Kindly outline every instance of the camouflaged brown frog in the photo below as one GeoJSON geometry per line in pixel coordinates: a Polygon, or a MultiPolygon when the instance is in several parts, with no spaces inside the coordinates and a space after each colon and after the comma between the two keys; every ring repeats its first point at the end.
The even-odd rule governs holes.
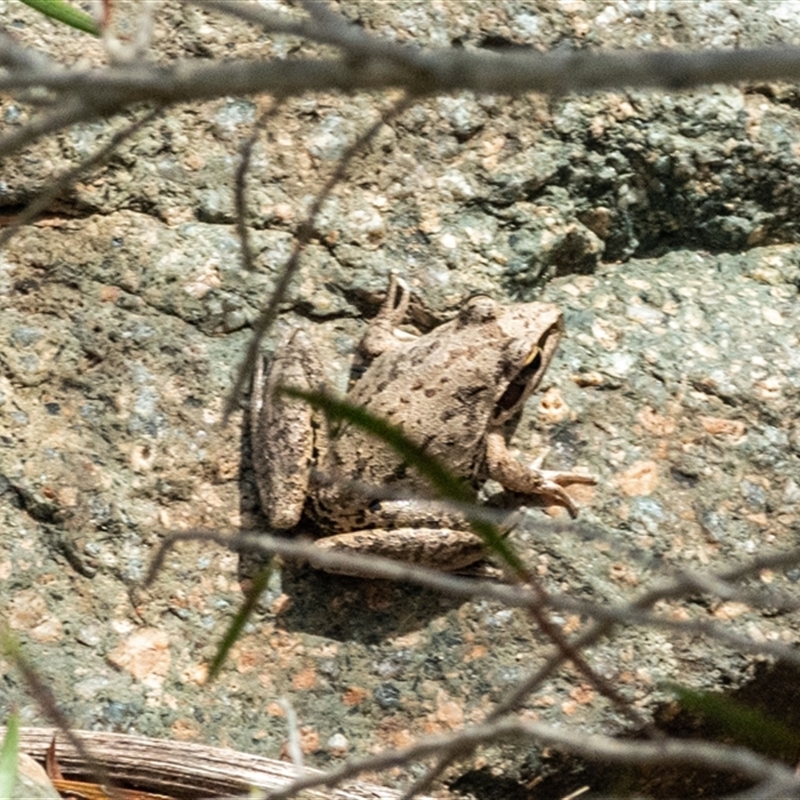
{"type": "MultiPolygon", "coordinates": [[[[562,486],[574,483],[596,483],[592,476],[580,473],[548,471],[523,465],[507,450],[507,440],[527,399],[537,389],[558,345],[563,328],[562,313],[553,305],[537,302],[503,305],[483,295],[467,301],[455,318],[419,337],[399,331],[409,303],[409,290],[392,276],[382,308],[368,326],[359,346],[359,357],[365,366],[345,399],[402,428],[408,437],[462,478],[477,486],[490,477],[512,492],[535,496],[542,502],[565,506],[573,517],[578,512],[562,486]]],[[[304,512],[325,534],[318,545],[377,554],[454,571],[482,559],[482,545],[462,517],[424,499],[430,488],[399,456],[376,437],[343,422],[332,433],[307,404],[273,392],[278,385],[310,390],[325,387],[324,371],[305,333],[297,328],[283,337],[266,371],[260,364],[254,380],[252,412],[254,463],[262,507],[273,529],[294,528],[304,512]],[[408,499],[380,500],[358,488],[369,485],[408,499]]]]}

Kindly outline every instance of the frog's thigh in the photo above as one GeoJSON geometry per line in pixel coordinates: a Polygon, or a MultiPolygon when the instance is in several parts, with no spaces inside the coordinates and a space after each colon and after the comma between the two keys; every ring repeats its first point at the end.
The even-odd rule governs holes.
{"type": "MultiPolygon", "coordinates": [[[[442,528],[397,528],[392,530],[372,529],[339,534],[318,540],[315,544],[320,548],[342,552],[378,555],[408,563],[450,571],[459,570],[480,560],[484,555],[484,548],[481,540],[471,532],[442,528]]],[[[359,575],[358,571],[336,570],[346,574],[359,575]]]]}
{"type": "Polygon", "coordinates": [[[259,360],[254,378],[251,407],[253,461],[262,509],[273,527],[281,529],[293,527],[299,520],[307,493],[313,453],[312,410],[307,403],[276,392],[279,387],[288,386],[306,391],[317,388],[321,367],[305,334],[298,329],[283,337],[267,370],[259,360]]]}

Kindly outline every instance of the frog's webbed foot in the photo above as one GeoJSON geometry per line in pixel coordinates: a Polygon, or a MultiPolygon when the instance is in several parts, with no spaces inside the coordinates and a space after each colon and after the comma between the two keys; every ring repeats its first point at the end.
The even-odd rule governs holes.
{"type": "Polygon", "coordinates": [[[386,297],[378,313],[369,323],[359,344],[359,350],[362,358],[372,359],[384,352],[395,347],[401,342],[416,339],[414,335],[396,329],[404,320],[410,300],[410,291],[404,282],[391,272],[387,288],[386,297]]]}
{"type": "Polygon", "coordinates": [[[565,507],[574,519],[579,511],[563,487],[573,484],[584,484],[593,485],[597,483],[596,477],[585,473],[567,472],[541,469],[541,465],[546,453],[537,458],[532,466],[526,467],[513,457],[508,450],[502,432],[488,432],[486,440],[486,456],[489,476],[511,491],[539,497],[547,504],[559,505],[565,507]]]}
{"type": "MultiPolygon", "coordinates": [[[[483,543],[477,536],[469,532],[443,528],[417,528],[406,527],[393,529],[371,529],[339,534],[318,540],[315,544],[321,548],[338,552],[377,555],[403,562],[450,572],[460,570],[481,560],[485,554],[483,543]]],[[[354,568],[338,570],[334,572],[359,577],[372,577],[366,573],[354,568]]]]}

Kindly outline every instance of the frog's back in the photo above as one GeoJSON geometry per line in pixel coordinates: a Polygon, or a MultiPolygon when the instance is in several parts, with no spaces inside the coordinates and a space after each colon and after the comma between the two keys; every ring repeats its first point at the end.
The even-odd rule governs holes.
{"type": "MultiPolygon", "coordinates": [[[[460,477],[471,480],[479,476],[484,448],[485,433],[490,421],[499,376],[496,358],[489,364],[473,341],[449,322],[401,352],[386,352],[374,361],[347,397],[353,403],[403,429],[412,441],[443,462],[460,477]]],[[[342,431],[335,449],[340,463],[357,463],[356,471],[362,480],[391,483],[403,482],[414,485],[419,482],[404,469],[399,458],[371,436],[349,427],[342,431]]]]}

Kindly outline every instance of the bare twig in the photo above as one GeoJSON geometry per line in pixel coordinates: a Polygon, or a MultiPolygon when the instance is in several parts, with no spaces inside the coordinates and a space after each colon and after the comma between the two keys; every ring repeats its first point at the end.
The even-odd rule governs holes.
{"type": "Polygon", "coordinates": [[[43,54],[30,48],[19,45],[12,36],[0,29],[0,65],[15,70],[28,70],[35,72],[53,68],[52,62],[43,54]]]}
{"type": "MultiPolygon", "coordinates": [[[[388,42],[347,24],[327,10],[318,9],[312,20],[299,23],[269,13],[270,29],[305,36],[313,41],[336,44],[348,54],[346,58],[257,61],[240,60],[208,64],[191,60],[175,61],[169,66],[142,63],[114,65],[98,70],[32,68],[10,69],[0,76],[0,92],[34,88],[53,90],[68,110],[32,124],[0,141],[0,155],[6,155],[41,136],[73,122],[110,115],[144,102],[160,106],[224,96],[264,93],[285,96],[324,91],[356,92],[402,88],[410,98],[466,90],[479,93],[510,94],[536,92],[553,96],[622,88],[657,88],[673,91],[711,84],[747,81],[796,80],[800,77],[800,47],[786,47],[731,50],[637,52],[595,51],[540,53],[534,50],[502,53],[446,48],[424,50],[388,42]]],[[[239,4],[238,16],[258,8],[239,4]]],[[[233,13],[233,4],[216,3],[217,7],[233,13]]],[[[13,62],[25,62],[20,54],[13,62]]]]}
{"type": "Polygon", "coordinates": [[[325,201],[335,187],[345,176],[351,161],[372,139],[381,127],[404,112],[413,100],[409,97],[403,97],[398,101],[378,120],[363,133],[345,150],[333,172],[315,198],[306,217],[298,226],[293,251],[283,268],[267,304],[253,325],[253,332],[249,342],[244,361],[239,370],[235,384],[228,396],[224,411],[224,419],[228,418],[237,405],[246,385],[250,381],[263,337],[277,317],[280,304],[284,300],[291,282],[299,268],[301,254],[310,241],[314,231],[314,223],[325,201]]]}
{"type": "Polygon", "coordinates": [[[253,271],[255,267],[250,241],[249,228],[247,224],[246,179],[251,161],[253,149],[263,128],[269,120],[275,116],[283,103],[283,98],[276,98],[270,107],[262,114],[254,124],[252,133],[243,143],[240,149],[241,159],[234,176],[234,199],[236,215],[236,229],[240,243],[243,269],[247,271],[253,271]]]}
{"type": "Polygon", "coordinates": [[[79,99],[65,98],[56,110],[46,114],[41,114],[14,132],[0,138],[0,158],[12,154],[16,151],[36,142],[40,138],[68,127],[73,124],[95,118],[99,116],[95,109],[87,107],[85,103],[79,99]]]}
{"type": "Polygon", "coordinates": [[[406,748],[348,762],[340,768],[327,772],[324,777],[314,776],[298,779],[284,789],[263,796],[271,800],[287,800],[304,790],[321,785],[332,786],[361,773],[382,770],[409,764],[445,750],[466,753],[472,752],[479,746],[500,741],[535,741],[541,745],[560,748],[594,761],[642,765],[705,767],[739,774],[759,783],[762,793],[754,796],[794,796],[800,789],[800,777],[782,763],[765,758],[745,748],[697,741],[662,740],[657,742],[627,741],[604,736],[568,731],[542,723],[516,720],[503,720],[462,729],[454,734],[423,739],[406,748]]]}
{"type": "Polygon", "coordinates": [[[302,772],[304,769],[304,761],[297,715],[293,705],[288,697],[281,697],[278,702],[285,715],[287,731],[287,749],[292,763],[295,768],[302,772]]]}
{"type": "Polygon", "coordinates": [[[158,108],[144,114],[140,118],[114,134],[109,141],[95,153],[55,178],[38,196],[27,205],[24,211],[14,218],[0,235],[0,248],[6,245],[22,226],[34,220],[55,199],[84,173],[106,162],[122,143],[134,135],[143,127],[149,123],[161,112],[158,108]]]}
{"type": "Polygon", "coordinates": [[[496,94],[541,93],[551,95],[628,88],[653,88],[676,91],[717,83],[800,79],[800,47],[747,49],[682,52],[602,52],[500,53],[450,49],[419,51],[408,49],[410,64],[397,65],[398,60],[349,61],[337,59],[308,59],[261,61],[234,60],[210,65],[189,60],[175,61],[168,67],[143,64],[108,67],[102,70],[25,70],[0,76],[0,92],[43,87],[61,95],[87,97],[86,107],[106,114],[143,101],[163,105],[234,95],[270,94],[293,95],[327,91],[373,91],[400,88],[417,97],[461,91],[496,94]]]}
{"type": "MultiPolygon", "coordinates": [[[[375,556],[340,552],[321,548],[310,541],[270,536],[264,533],[229,535],[216,531],[189,530],[170,533],[162,541],[155,553],[142,586],[151,586],[162,568],[165,556],[178,542],[192,540],[212,541],[236,552],[250,551],[280,555],[284,558],[309,562],[312,566],[333,571],[345,568],[355,568],[359,573],[372,578],[412,583],[454,598],[490,600],[511,608],[529,608],[537,603],[537,596],[527,586],[463,577],[375,556]]],[[[759,641],[728,631],[718,623],[707,620],[680,620],[642,610],[667,597],[674,598],[696,591],[692,584],[684,583],[680,575],[648,591],[646,602],[641,599],[620,605],[605,606],[595,601],[582,601],[568,595],[550,593],[547,597],[547,607],[558,611],[578,614],[610,624],[634,624],[671,630],[688,636],[707,635],[741,651],[771,655],[800,666],[800,652],[790,646],[768,641],[759,641]]],[[[743,576],[757,573],[760,567],[753,562],[743,576]]],[[[800,550],[795,550],[793,564],[800,563],[800,550]]]]}
{"type": "MultiPolygon", "coordinates": [[[[505,53],[447,48],[423,50],[373,39],[384,58],[373,57],[368,60],[310,59],[260,61],[234,60],[209,65],[191,60],[176,60],[168,67],[146,64],[113,66],[100,70],[16,70],[0,77],[0,91],[42,87],[79,97],[92,92],[98,107],[116,107],[142,102],[168,104],[235,94],[274,93],[284,95],[323,91],[370,91],[401,88],[416,96],[467,90],[482,93],[511,94],[534,92],[552,95],[626,88],[654,88],[676,91],[717,83],[735,83],[745,81],[793,80],[800,78],[800,48],[790,46],[731,50],[625,52],[621,51],[539,52],[534,50],[505,53]]],[[[333,36],[337,43],[364,47],[370,34],[360,32],[347,39],[338,29],[332,33],[306,27],[307,37],[320,42],[333,36]]]]}
{"type": "Polygon", "coordinates": [[[119,800],[121,795],[102,763],[96,759],[73,729],[67,716],[60,707],[50,687],[43,679],[38,672],[20,652],[12,652],[9,656],[24,680],[29,695],[36,700],[40,710],[51,723],[56,726],[84,761],[96,782],[105,788],[111,800],[119,800]]]}

